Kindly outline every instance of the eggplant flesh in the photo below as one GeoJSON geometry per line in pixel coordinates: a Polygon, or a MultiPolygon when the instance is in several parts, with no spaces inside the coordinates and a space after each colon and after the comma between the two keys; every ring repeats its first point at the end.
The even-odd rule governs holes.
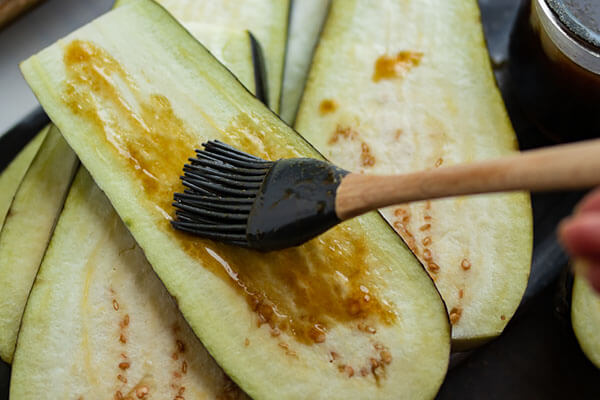
{"type": "Polygon", "coordinates": [[[255,58],[252,38],[249,31],[227,29],[219,26],[190,21],[185,25],[186,29],[212,53],[222,64],[226,66],[247,89],[252,93],[256,93],[257,89],[255,76],[257,68],[256,66],[257,62],[255,58]]]}
{"type": "Polygon", "coordinates": [[[294,0],[291,5],[290,14],[290,21],[287,46],[281,100],[280,116],[289,126],[293,125],[310,67],[313,54],[319,40],[322,28],[329,10],[330,0],[294,0]]]}
{"type": "Polygon", "coordinates": [[[587,279],[577,273],[574,278],[571,305],[571,321],[573,329],[581,348],[590,361],[598,368],[600,368],[600,295],[593,290],[587,279]]]}
{"type": "Polygon", "coordinates": [[[32,284],[46,249],[78,163],[77,158],[55,127],[51,127],[38,152],[22,181],[11,205],[4,225],[0,234],[0,301],[0,357],[10,364],[14,351],[16,339],[22,316],[32,284]]]}
{"type": "MultiPolygon", "coordinates": [[[[237,24],[232,21],[224,23],[210,14],[206,15],[201,12],[203,6],[200,1],[190,3],[186,0],[170,0],[164,2],[163,6],[167,7],[173,15],[188,31],[194,38],[202,43],[223,65],[227,67],[246,88],[264,103],[268,104],[267,100],[268,92],[266,69],[262,47],[250,31],[242,27],[244,24],[237,24]]],[[[130,3],[134,0],[116,0],[113,9],[130,3]]]]}
{"type": "Polygon", "coordinates": [[[23,318],[13,365],[10,392],[11,398],[25,399],[106,398],[135,399],[205,398],[242,399],[246,397],[222,371],[197,339],[178,311],[175,303],[154,273],[140,249],[104,195],[95,184],[85,169],[81,168],[74,181],[53,237],[31,292],[23,318]]]}
{"type": "Polygon", "coordinates": [[[6,215],[13,200],[15,194],[22,180],[44,139],[50,127],[46,126],[25,146],[0,175],[0,229],[2,228],[6,215]]]}
{"type": "Polygon", "coordinates": [[[242,29],[250,31],[256,38],[262,48],[265,60],[267,91],[267,103],[274,112],[279,112],[286,46],[290,0],[247,0],[243,1],[235,0],[205,1],[191,0],[158,0],[158,3],[167,9],[182,25],[187,26],[189,21],[193,21],[217,25],[231,29],[242,29]]]}
{"type": "Polygon", "coordinates": [[[220,139],[243,150],[270,159],[297,156],[321,157],[314,149],[253,96],[198,42],[159,6],[149,0],[138,0],[116,9],[75,32],[21,64],[24,75],[40,101],[99,186],[104,191],[193,330],[226,373],[250,396],[257,399],[302,398],[434,398],[448,367],[450,328],[445,308],[430,278],[399,238],[376,212],[357,218],[301,247],[264,254],[195,238],[173,231],[169,222],[173,215],[172,194],[184,190],[179,181],[182,166],[204,140],[220,139]]]}
{"type": "MultiPolygon", "coordinates": [[[[476,1],[417,0],[387,0],[377,4],[367,0],[334,0],[315,56],[295,125],[296,129],[327,158],[338,165],[354,172],[381,174],[400,174],[502,156],[518,150],[516,138],[494,80],[485,44],[476,1]]],[[[399,205],[381,211],[430,273],[446,304],[452,324],[453,350],[461,350],[478,345],[500,334],[518,307],[528,281],[532,250],[532,216],[529,195],[525,193],[461,197],[399,205]]]]}

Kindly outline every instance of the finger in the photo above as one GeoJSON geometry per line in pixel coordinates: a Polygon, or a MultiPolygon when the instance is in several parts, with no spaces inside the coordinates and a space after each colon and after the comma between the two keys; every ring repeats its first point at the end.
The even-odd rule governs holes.
{"type": "Polygon", "coordinates": [[[597,188],[591,192],[584,197],[580,202],[574,211],[578,214],[588,213],[595,212],[600,212],[600,188],[597,188]]]}
{"type": "Polygon", "coordinates": [[[559,237],[569,253],[574,256],[584,257],[596,261],[600,262],[600,212],[593,214],[589,214],[584,217],[578,216],[564,220],[559,227],[559,237]]]}

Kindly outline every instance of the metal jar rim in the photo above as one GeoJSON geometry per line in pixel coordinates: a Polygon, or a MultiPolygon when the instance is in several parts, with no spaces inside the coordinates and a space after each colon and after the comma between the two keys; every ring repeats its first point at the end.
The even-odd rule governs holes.
{"type": "MultiPolygon", "coordinates": [[[[539,18],[542,27],[557,48],[567,57],[576,64],[596,74],[600,74],[600,47],[594,46],[595,41],[593,37],[597,33],[586,31],[589,35],[589,40],[583,40],[580,33],[586,28],[582,26],[579,32],[575,32],[568,28],[559,18],[549,5],[549,3],[556,5],[556,0],[534,0],[534,9],[539,18]]],[[[597,39],[600,40],[600,34],[597,39]]]]}

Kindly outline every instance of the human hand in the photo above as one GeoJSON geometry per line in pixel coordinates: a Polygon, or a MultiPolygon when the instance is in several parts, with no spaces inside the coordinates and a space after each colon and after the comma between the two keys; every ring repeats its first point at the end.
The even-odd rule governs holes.
{"type": "Polygon", "coordinates": [[[593,288],[600,293],[600,188],[598,188],[584,198],[576,207],[574,215],[562,221],[559,227],[559,237],[568,252],[574,257],[582,259],[586,262],[588,267],[585,273],[593,288]]]}

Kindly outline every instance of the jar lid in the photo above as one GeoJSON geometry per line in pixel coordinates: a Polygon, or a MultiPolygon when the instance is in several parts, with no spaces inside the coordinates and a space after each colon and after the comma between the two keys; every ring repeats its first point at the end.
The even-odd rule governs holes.
{"type": "Polygon", "coordinates": [[[548,5],[563,25],[572,32],[575,36],[589,45],[600,48],[600,0],[546,0],[548,5]]]}

